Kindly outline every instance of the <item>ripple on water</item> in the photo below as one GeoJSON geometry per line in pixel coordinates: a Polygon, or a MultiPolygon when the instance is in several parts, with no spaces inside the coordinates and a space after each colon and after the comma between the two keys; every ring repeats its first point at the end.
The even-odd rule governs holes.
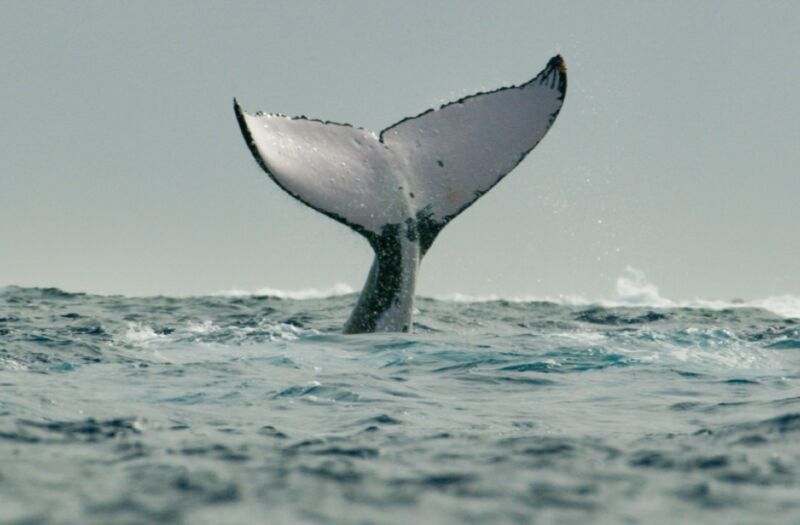
{"type": "Polygon", "coordinates": [[[666,301],[651,306],[591,305],[579,302],[418,300],[419,329],[413,334],[340,335],[338,331],[356,298],[353,294],[302,300],[273,297],[124,298],[11,287],[0,290],[0,508],[17,523],[253,523],[268,517],[284,523],[619,523],[800,522],[800,457],[797,452],[800,423],[798,320],[756,308],[678,306],[666,301]]]}

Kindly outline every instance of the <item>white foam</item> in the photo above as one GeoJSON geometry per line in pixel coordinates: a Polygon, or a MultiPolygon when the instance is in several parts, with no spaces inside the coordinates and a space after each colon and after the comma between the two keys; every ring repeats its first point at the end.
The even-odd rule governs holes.
{"type": "Polygon", "coordinates": [[[730,301],[701,299],[697,298],[689,301],[675,301],[661,297],[657,287],[646,280],[645,274],[641,270],[631,267],[627,267],[624,275],[618,278],[616,284],[616,298],[611,301],[600,301],[601,304],[609,306],[635,306],[662,307],[705,308],[710,309],[749,308],[760,308],[787,318],[800,318],[800,297],[785,295],[750,301],[730,301]]]}
{"type": "Polygon", "coordinates": [[[546,296],[523,295],[519,296],[502,296],[497,294],[477,295],[466,294],[456,292],[448,294],[430,296],[430,298],[441,301],[464,303],[478,303],[485,302],[504,301],[514,303],[547,302],[569,305],[594,304],[598,301],[593,301],[579,296],[571,295],[560,295],[556,297],[546,296]]]}
{"type": "Polygon", "coordinates": [[[797,297],[789,295],[783,295],[768,298],[752,302],[751,304],[785,317],[790,318],[796,318],[800,319],[800,297],[797,297]]]}
{"type": "Polygon", "coordinates": [[[186,328],[187,331],[194,334],[206,334],[216,332],[219,330],[219,327],[209,320],[207,320],[200,323],[196,322],[190,322],[186,328]]]}
{"type": "Polygon", "coordinates": [[[573,295],[560,295],[556,297],[524,295],[520,296],[503,296],[495,294],[475,295],[456,293],[432,296],[435,300],[466,303],[504,301],[516,303],[537,302],[551,302],[570,306],[597,305],[607,307],[691,308],[703,308],[717,310],[735,308],[760,308],[787,318],[800,318],[800,297],[785,295],[750,301],[731,301],[700,299],[677,301],[662,297],[657,286],[647,280],[644,271],[628,266],[623,275],[617,278],[614,297],[610,299],[594,299],[573,295]]]}
{"type": "Polygon", "coordinates": [[[28,370],[28,367],[18,361],[8,357],[0,357],[0,370],[13,371],[24,371],[28,370]]]}
{"type": "Polygon", "coordinates": [[[271,323],[266,326],[266,329],[270,332],[269,339],[271,341],[277,341],[281,340],[290,341],[296,340],[303,336],[316,335],[320,334],[317,330],[311,329],[300,328],[291,324],[283,323],[271,323]]]}
{"type": "MultiPolygon", "coordinates": [[[[676,301],[661,296],[658,286],[648,281],[643,270],[628,266],[621,276],[617,278],[612,298],[589,298],[577,295],[540,296],[530,295],[505,296],[497,294],[474,295],[457,292],[429,296],[436,300],[460,303],[474,303],[504,301],[515,303],[546,302],[572,306],[596,305],[608,307],[694,308],[721,309],[750,307],[763,309],[787,318],[800,318],[800,297],[789,295],[776,296],[752,301],[731,301],[699,299],[676,301]]],[[[253,292],[235,289],[215,294],[227,297],[260,297],[265,296],[296,300],[311,299],[321,299],[356,293],[356,289],[345,283],[337,283],[333,286],[325,289],[312,288],[299,290],[283,290],[266,287],[253,292]]]]}
{"type": "MultiPolygon", "coordinates": [[[[159,334],[150,326],[140,322],[128,324],[128,328],[123,337],[122,344],[153,348],[161,348],[172,343],[201,343],[208,340],[204,336],[221,333],[226,340],[242,343],[251,340],[255,342],[265,339],[272,342],[285,341],[293,341],[309,336],[319,335],[318,330],[307,328],[301,328],[288,323],[274,322],[264,319],[255,326],[231,328],[224,329],[210,321],[198,322],[191,322],[184,326],[178,328],[168,334],[159,334]]],[[[0,360],[0,370],[4,363],[0,360]]],[[[175,351],[171,349],[170,356],[175,351]]]]}
{"type": "Polygon", "coordinates": [[[640,306],[673,306],[672,302],[661,297],[657,286],[647,281],[644,272],[635,268],[628,266],[625,270],[625,274],[619,277],[616,282],[616,302],[621,305],[640,306]]]}
{"type": "Polygon", "coordinates": [[[333,287],[325,289],[310,288],[299,290],[283,290],[266,287],[253,292],[237,289],[220,292],[216,295],[227,297],[261,297],[266,296],[284,299],[294,299],[298,300],[311,299],[320,299],[351,294],[356,292],[350,285],[343,283],[336,283],[333,287]]]}
{"type": "Polygon", "coordinates": [[[128,342],[136,344],[145,344],[162,339],[166,336],[156,333],[153,328],[140,322],[136,323],[129,323],[128,328],[125,334],[125,338],[128,342]]]}

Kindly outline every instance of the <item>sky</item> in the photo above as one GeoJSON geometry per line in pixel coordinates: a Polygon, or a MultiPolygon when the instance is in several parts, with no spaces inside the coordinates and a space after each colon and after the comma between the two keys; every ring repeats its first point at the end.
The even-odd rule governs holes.
{"type": "Polygon", "coordinates": [[[754,299],[800,292],[800,105],[796,100],[800,79],[800,2],[455,2],[431,1],[375,2],[5,2],[0,31],[0,285],[53,286],[72,291],[137,295],[197,295],[232,290],[329,288],[340,282],[360,289],[372,260],[371,249],[360,236],[287,196],[258,168],[242,139],[231,108],[234,95],[246,110],[310,116],[379,130],[407,116],[478,91],[524,82],[536,75],[556,52],[564,55],[570,85],[562,112],[544,140],[507,178],[443,230],[422,264],[417,291],[421,295],[579,296],[600,298],[612,296],[617,278],[630,267],[638,269],[669,299],[754,299]]]}

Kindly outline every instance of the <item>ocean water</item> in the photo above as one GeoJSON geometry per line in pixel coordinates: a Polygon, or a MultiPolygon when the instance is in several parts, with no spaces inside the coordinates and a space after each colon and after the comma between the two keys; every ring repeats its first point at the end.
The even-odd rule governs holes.
{"type": "Polygon", "coordinates": [[[660,298],[653,287],[622,281],[622,300],[606,303],[487,298],[418,298],[415,333],[347,336],[338,333],[357,296],[342,286],[328,294],[232,293],[193,298],[97,296],[46,289],[0,288],[0,522],[5,524],[264,523],[463,523],[800,524],[800,301],[790,296],[756,303],[674,303],[660,298]]]}

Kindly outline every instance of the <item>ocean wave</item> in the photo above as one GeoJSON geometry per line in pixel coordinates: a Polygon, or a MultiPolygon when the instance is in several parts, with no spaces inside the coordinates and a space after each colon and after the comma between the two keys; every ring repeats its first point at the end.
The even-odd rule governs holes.
{"type": "Polygon", "coordinates": [[[158,333],[150,326],[139,322],[135,323],[128,323],[128,328],[124,335],[125,340],[130,343],[141,345],[146,345],[152,342],[165,339],[166,335],[158,333]]]}
{"type": "MultiPolygon", "coordinates": [[[[719,310],[749,308],[761,309],[783,317],[800,319],[800,296],[786,294],[751,300],[726,300],[695,298],[688,300],[675,300],[662,296],[657,285],[647,280],[645,272],[633,267],[627,267],[622,275],[616,280],[614,293],[611,298],[593,298],[580,295],[560,294],[556,296],[527,294],[519,295],[487,294],[480,295],[457,292],[430,295],[418,294],[419,297],[445,302],[466,303],[506,302],[513,303],[549,303],[566,306],[598,306],[608,308],[638,307],[659,309],[666,308],[682,308],[719,310]]],[[[269,297],[294,300],[317,300],[344,296],[360,292],[347,283],[337,283],[327,288],[309,288],[297,290],[288,290],[266,287],[253,291],[234,289],[217,292],[210,296],[228,298],[269,297]]],[[[46,288],[6,286],[0,288],[0,295],[20,295],[49,300],[68,299],[87,296],[80,292],[69,292],[53,287],[46,288]]],[[[134,333],[133,337],[153,338],[149,333],[134,333]]],[[[119,295],[89,294],[100,297],[123,297],[119,295]]]]}
{"type": "Polygon", "coordinates": [[[263,341],[292,341],[309,336],[320,335],[317,330],[299,327],[292,324],[271,321],[265,318],[253,326],[218,325],[209,320],[201,322],[190,322],[186,325],[176,328],[171,328],[165,331],[160,331],[149,325],[140,322],[128,323],[127,329],[123,335],[117,338],[117,342],[123,345],[131,345],[141,347],[148,347],[155,343],[163,344],[211,342],[233,344],[248,342],[257,343],[263,341]]]}
{"type": "Polygon", "coordinates": [[[749,301],[735,300],[730,301],[695,298],[691,300],[673,300],[662,296],[657,286],[647,280],[643,271],[632,267],[627,267],[624,274],[616,279],[615,294],[612,299],[590,298],[578,295],[540,296],[531,295],[511,296],[504,296],[496,294],[478,295],[455,293],[430,296],[433,300],[463,303],[474,303],[503,301],[514,303],[524,303],[545,302],[568,306],[598,306],[610,308],[631,307],[662,308],[686,308],[720,310],[736,308],[759,308],[786,318],[800,318],[800,298],[787,294],[749,301]]]}
{"type": "Polygon", "coordinates": [[[213,295],[225,297],[274,297],[284,299],[304,300],[309,299],[322,299],[351,294],[357,292],[351,286],[345,283],[336,283],[332,287],[324,289],[310,288],[299,290],[282,290],[273,288],[265,287],[253,292],[239,289],[235,289],[219,292],[213,295]]]}

